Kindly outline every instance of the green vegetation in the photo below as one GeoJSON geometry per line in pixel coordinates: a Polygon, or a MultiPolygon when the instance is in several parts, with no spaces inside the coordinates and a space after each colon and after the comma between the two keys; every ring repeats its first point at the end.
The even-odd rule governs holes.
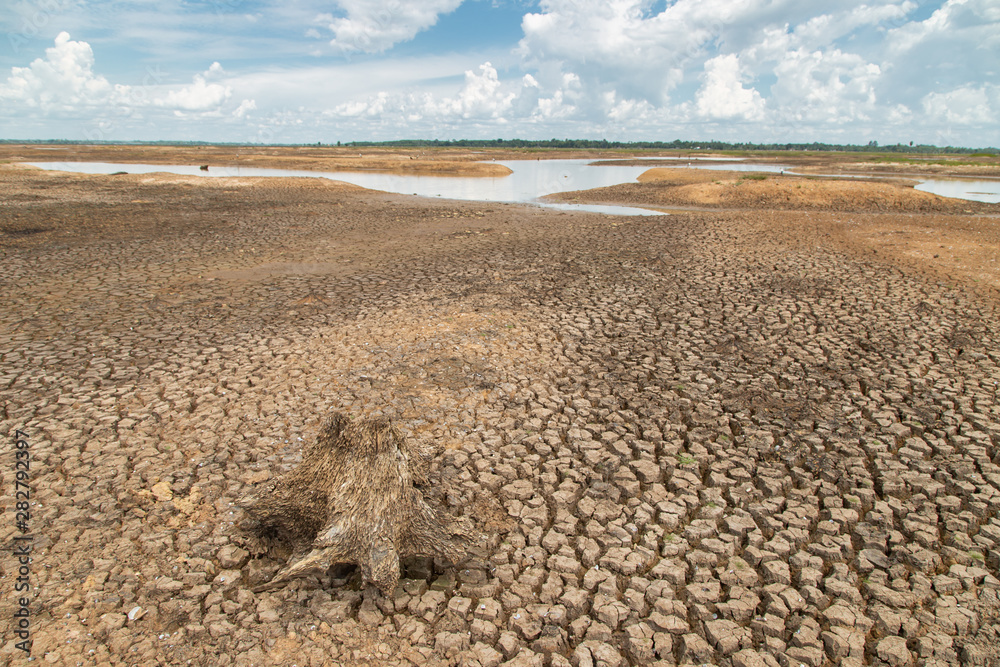
{"type": "Polygon", "coordinates": [[[688,454],[682,454],[677,454],[678,464],[681,465],[688,465],[696,463],[696,459],[688,454]]]}

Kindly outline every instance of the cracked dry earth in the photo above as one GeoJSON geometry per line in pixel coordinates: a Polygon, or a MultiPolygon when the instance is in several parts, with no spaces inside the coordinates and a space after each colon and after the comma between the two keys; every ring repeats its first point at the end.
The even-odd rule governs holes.
{"type": "MultiPolygon", "coordinates": [[[[789,214],[708,212],[653,218],[616,218],[503,205],[420,200],[301,180],[199,182],[175,178],[79,177],[8,170],[0,213],[3,434],[26,430],[32,447],[32,656],[50,664],[391,665],[810,665],[989,665],[998,661],[1000,498],[997,315],[991,299],[860,254],[823,247],[823,228],[789,214]],[[262,594],[251,591],[283,566],[285,553],[250,559],[236,528],[238,498],[291,468],[326,413],[388,414],[407,436],[435,452],[425,496],[444,512],[469,518],[486,537],[463,565],[411,560],[392,596],[358,588],[357,573],[343,566],[262,594]]],[[[13,618],[15,564],[4,556],[0,618],[13,618]]],[[[12,448],[4,447],[3,503],[12,507],[12,448]]],[[[0,661],[21,660],[6,630],[0,661]]],[[[10,520],[2,525],[5,546],[16,535],[10,520]]]]}

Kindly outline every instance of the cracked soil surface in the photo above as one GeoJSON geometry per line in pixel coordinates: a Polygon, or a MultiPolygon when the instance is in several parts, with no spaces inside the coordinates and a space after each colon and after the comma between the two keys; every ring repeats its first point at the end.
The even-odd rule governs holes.
{"type": "MultiPolygon", "coordinates": [[[[995,293],[960,271],[947,277],[922,258],[881,251],[843,232],[845,220],[869,232],[891,220],[876,211],[717,210],[638,218],[561,212],[525,206],[417,199],[311,179],[192,179],[162,176],[76,176],[7,167],[0,172],[0,370],[3,507],[14,507],[14,429],[27,432],[31,451],[32,656],[49,664],[606,666],[703,664],[753,666],[997,664],[1000,573],[1000,357],[995,293]],[[293,467],[324,416],[334,409],[357,415],[383,414],[433,456],[424,495],[444,512],[469,519],[486,538],[460,566],[412,560],[392,596],[359,587],[357,573],[343,566],[262,594],[251,591],[281,568],[288,553],[251,558],[236,528],[238,499],[293,467]]],[[[21,661],[10,631],[17,564],[8,551],[0,560],[1,662],[21,661]]],[[[932,211],[906,224],[967,226],[995,236],[996,217],[932,211]]],[[[5,547],[19,534],[11,518],[1,528],[5,547]]],[[[984,256],[996,258],[996,241],[982,241],[984,256]]]]}

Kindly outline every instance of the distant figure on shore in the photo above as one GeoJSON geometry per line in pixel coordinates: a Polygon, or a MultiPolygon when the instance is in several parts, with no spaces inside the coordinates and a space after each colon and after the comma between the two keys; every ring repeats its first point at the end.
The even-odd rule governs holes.
{"type": "Polygon", "coordinates": [[[209,165],[201,165],[200,168],[200,170],[204,171],[208,171],[209,169],[209,165]]]}

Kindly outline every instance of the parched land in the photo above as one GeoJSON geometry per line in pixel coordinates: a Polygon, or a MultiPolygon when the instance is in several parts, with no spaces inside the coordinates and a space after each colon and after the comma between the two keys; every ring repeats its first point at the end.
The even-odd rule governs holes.
{"type": "MultiPolygon", "coordinates": [[[[990,665],[1000,660],[1000,423],[996,206],[959,207],[939,198],[926,209],[880,208],[868,183],[851,205],[772,204],[767,190],[747,202],[670,202],[655,182],[622,187],[674,210],[663,217],[612,217],[512,205],[430,200],[373,192],[320,179],[199,179],[165,175],[78,176],[5,166],[0,172],[0,371],[4,545],[15,538],[15,428],[30,443],[31,655],[52,664],[543,665],[990,665]],[[422,494],[439,511],[470,522],[483,537],[462,565],[411,559],[391,596],[360,586],[357,571],[343,566],[263,592],[253,592],[286,564],[287,552],[252,558],[238,528],[240,499],[282,479],[334,409],[356,416],[387,415],[413,443],[434,453],[422,494]]],[[[0,618],[14,618],[18,564],[9,552],[1,558],[0,618]]],[[[0,661],[21,661],[12,630],[5,628],[0,661]]],[[[589,193],[580,200],[615,200],[615,193],[589,193]]]]}
{"type": "Polygon", "coordinates": [[[822,245],[864,253],[882,254],[898,264],[995,292],[1000,289],[1000,205],[940,197],[912,188],[918,181],[899,177],[878,177],[862,180],[784,174],[702,170],[683,168],[650,168],[634,183],[547,196],[548,200],[578,203],[616,203],[654,208],[679,213],[689,211],[752,212],[753,219],[785,229],[809,228],[802,240],[815,245],[818,231],[822,245]]]}

